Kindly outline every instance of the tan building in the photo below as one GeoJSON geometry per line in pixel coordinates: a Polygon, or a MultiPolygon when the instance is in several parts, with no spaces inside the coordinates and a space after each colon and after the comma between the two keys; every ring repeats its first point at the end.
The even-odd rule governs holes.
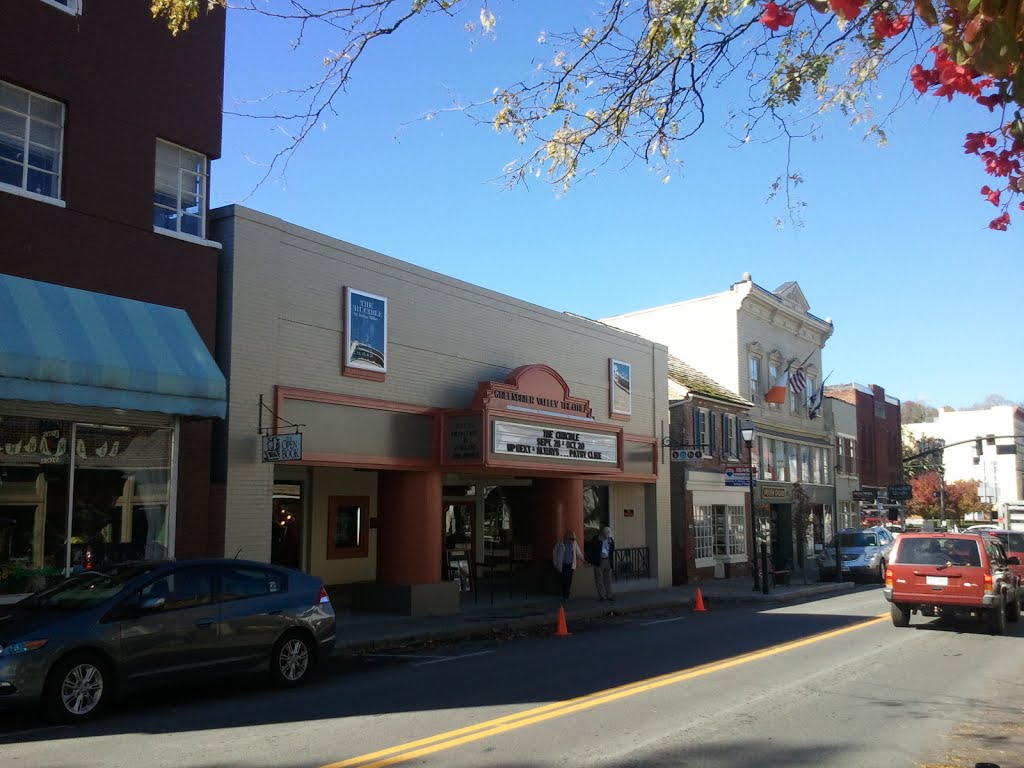
{"type": "MultiPolygon", "coordinates": [[[[581,317],[549,310],[423,269],[244,208],[230,207],[211,212],[212,235],[223,244],[220,361],[229,378],[229,403],[221,471],[226,477],[225,552],[295,566],[321,577],[327,584],[348,586],[355,601],[414,614],[457,610],[460,593],[494,570],[518,567],[537,589],[552,578],[551,549],[568,527],[582,540],[609,524],[615,535],[620,577],[637,576],[662,585],[671,583],[669,540],[669,479],[658,445],[668,429],[667,349],[638,336],[581,317]],[[302,434],[301,459],[291,437],[302,434]]],[[[589,572],[578,573],[573,592],[593,590],[589,572]]]]}
{"type": "Polygon", "coordinates": [[[797,282],[788,282],[771,291],[756,284],[747,272],[740,281],[731,285],[726,291],[668,305],[645,309],[603,320],[608,323],[666,344],[670,351],[724,387],[753,403],[750,416],[755,432],[754,441],[756,538],[769,541],[771,558],[776,568],[800,567],[800,558],[812,563],[813,544],[823,542],[825,521],[831,517],[835,498],[831,438],[819,413],[823,376],[821,352],[833,332],[832,321],[814,315],[797,282]],[[794,485],[798,483],[809,498],[811,526],[805,536],[794,529],[794,485]],[[777,385],[778,402],[771,402],[773,385],[777,385]]]}

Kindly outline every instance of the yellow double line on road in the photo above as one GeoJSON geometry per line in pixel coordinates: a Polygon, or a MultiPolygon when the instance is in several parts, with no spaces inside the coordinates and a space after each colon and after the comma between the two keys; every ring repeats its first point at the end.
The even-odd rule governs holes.
{"type": "Polygon", "coordinates": [[[590,695],[537,707],[440,734],[326,765],[321,768],[383,768],[484,739],[644,693],[780,654],[839,636],[880,623],[888,617],[887,613],[856,624],[722,660],[600,691],[590,695]]]}

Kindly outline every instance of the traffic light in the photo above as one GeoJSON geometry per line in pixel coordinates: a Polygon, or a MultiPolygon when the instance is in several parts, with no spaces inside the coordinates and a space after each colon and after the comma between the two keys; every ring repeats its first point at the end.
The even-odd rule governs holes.
{"type": "Polygon", "coordinates": [[[979,458],[983,455],[984,451],[984,444],[982,438],[978,438],[975,442],[975,446],[976,454],[979,458]]]}

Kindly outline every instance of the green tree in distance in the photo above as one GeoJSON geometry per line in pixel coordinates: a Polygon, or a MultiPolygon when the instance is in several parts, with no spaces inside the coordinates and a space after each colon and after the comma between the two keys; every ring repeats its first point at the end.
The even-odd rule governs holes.
{"type": "MultiPolygon", "coordinates": [[[[774,183],[774,193],[782,193],[792,216],[799,208],[789,193],[803,179],[789,164],[791,139],[814,134],[813,117],[836,109],[883,145],[888,112],[876,116],[872,103],[880,75],[891,66],[909,75],[908,86],[888,108],[897,109],[912,93],[972,101],[977,104],[978,130],[967,134],[962,150],[978,157],[989,179],[980,194],[1000,212],[988,226],[1004,231],[1024,186],[1024,121],[1020,112],[1024,102],[1024,11],[1021,0],[768,0],[592,0],[590,9],[581,8],[579,28],[541,36],[542,51],[533,77],[497,87],[486,104],[465,105],[466,112],[485,107],[489,124],[497,131],[511,133],[525,149],[522,157],[506,165],[505,175],[510,185],[541,177],[563,189],[617,155],[657,165],[668,181],[680,145],[704,127],[706,102],[723,83],[735,77],[746,85],[749,99],[735,107],[731,128],[739,142],[771,137],[786,141],[786,169],[774,183]]],[[[498,0],[346,0],[340,3],[288,0],[240,0],[232,9],[263,14],[296,26],[298,46],[313,26],[327,26],[336,40],[318,81],[298,85],[286,95],[301,105],[294,111],[274,115],[286,122],[290,143],[269,163],[268,176],[333,109],[367,49],[402,32],[411,32],[432,16],[461,20],[472,34],[490,35],[498,23],[498,0]]],[[[152,0],[152,10],[176,35],[206,10],[227,0],[152,0]]]]}

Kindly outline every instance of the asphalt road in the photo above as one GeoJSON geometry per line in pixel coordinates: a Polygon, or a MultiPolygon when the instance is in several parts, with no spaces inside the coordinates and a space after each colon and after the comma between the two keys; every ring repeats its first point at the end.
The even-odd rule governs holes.
{"type": "Polygon", "coordinates": [[[48,727],[27,713],[0,713],[0,762],[7,768],[121,766],[173,767],[380,768],[387,765],[524,768],[625,766],[727,768],[754,766],[970,766],[995,754],[1001,768],[1024,765],[1024,753],[1012,750],[1012,738],[991,738],[1020,719],[1019,682],[1024,674],[1024,623],[1011,625],[1005,637],[991,637],[980,626],[914,618],[910,630],[891,627],[879,589],[863,588],[852,593],[781,607],[746,606],[712,611],[622,616],[569,627],[572,637],[521,636],[493,642],[417,648],[333,661],[314,684],[292,691],[272,691],[255,680],[210,680],[204,689],[164,689],[130,697],[97,722],[79,727],[48,727]]]}

